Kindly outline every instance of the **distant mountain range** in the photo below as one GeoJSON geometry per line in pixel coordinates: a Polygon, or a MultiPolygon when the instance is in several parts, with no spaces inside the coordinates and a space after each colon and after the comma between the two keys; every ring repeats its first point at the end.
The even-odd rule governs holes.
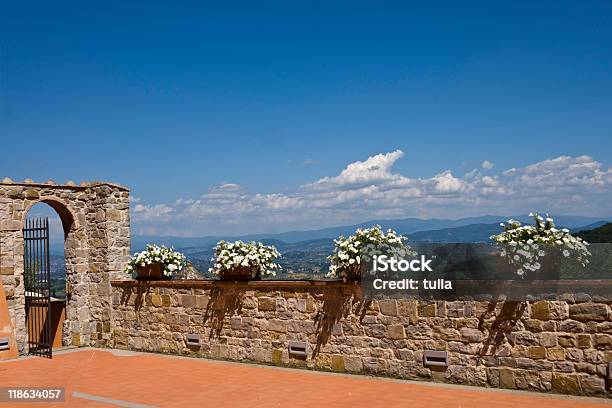
{"type": "MultiPolygon", "coordinates": [[[[210,247],[220,240],[244,240],[277,241],[277,247],[310,241],[329,240],[342,235],[350,235],[358,228],[364,228],[379,224],[384,229],[393,229],[404,235],[408,235],[409,241],[420,242],[489,242],[489,236],[501,231],[499,224],[512,218],[525,223],[532,223],[532,218],[527,215],[511,216],[498,216],[487,215],[478,217],[470,217],[453,220],[447,219],[427,219],[411,218],[391,220],[373,220],[353,225],[303,231],[291,231],[280,233],[233,236],[178,237],[166,236],[146,236],[136,235],[132,237],[132,251],[143,250],[148,243],[154,243],[171,246],[175,248],[194,248],[210,247]]],[[[556,216],[555,221],[558,226],[568,228],[574,231],[588,230],[601,226],[610,220],[597,217],[573,216],[556,216]]]]}

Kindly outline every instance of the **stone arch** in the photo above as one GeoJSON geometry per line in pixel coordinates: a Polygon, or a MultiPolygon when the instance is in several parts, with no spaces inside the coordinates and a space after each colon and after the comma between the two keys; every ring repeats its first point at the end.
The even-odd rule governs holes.
{"type": "Polygon", "coordinates": [[[124,187],[109,183],[82,183],[79,187],[70,182],[62,186],[51,182],[42,184],[26,181],[18,184],[6,179],[0,185],[0,277],[4,286],[18,346],[21,352],[25,351],[27,332],[25,324],[25,293],[23,279],[23,226],[28,212],[33,205],[42,202],[52,207],[58,214],[63,226],[65,239],[64,243],[66,266],[66,318],[63,334],[63,345],[88,346],[105,346],[110,340],[110,320],[112,303],[110,281],[118,276],[130,256],[129,191],[124,187]]]}
{"type": "Polygon", "coordinates": [[[23,227],[28,213],[33,206],[39,203],[45,203],[55,210],[61,220],[64,232],[64,239],[67,239],[70,232],[78,229],[79,225],[75,210],[65,201],[62,198],[53,196],[42,196],[38,199],[27,203],[24,209],[24,214],[21,225],[23,227]]]}

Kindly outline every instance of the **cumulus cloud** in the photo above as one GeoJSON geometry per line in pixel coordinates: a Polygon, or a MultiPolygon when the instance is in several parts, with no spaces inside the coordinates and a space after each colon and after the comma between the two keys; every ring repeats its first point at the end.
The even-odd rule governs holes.
{"type": "MultiPolygon", "coordinates": [[[[414,216],[451,218],[484,214],[506,214],[536,211],[568,214],[609,216],[605,211],[611,198],[612,170],[588,156],[563,156],[545,160],[520,168],[512,168],[497,174],[482,175],[477,168],[460,177],[447,170],[427,178],[413,178],[394,172],[393,165],[405,155],[401,150],[371,156],[364,160],[350,163],[336,176],[328,176],[296,188],[295,192],[266,194],[250,192],[242,186],[227,181],[212,187],[199,197],[177,199],[171,204],[158,204],[150,205],[138,203],[131,208],[137,232],[139,227],[147,231],[157,227],[161,231],[177,231],[183,235],[262,232],[315,228],[380,218],[393,218],[414,216]]],[[[490,171],[494,165],[486,160],[480,167],[490,171]]]]}
{"type": "Polygon", "coordinates": [[[486,170],[489,170],[493,168],[495,164],[487,160],[484,160],[481,165],[482,168],[486,170]]]}
{"type": "Polygon", "coordinates": [[[399,149],[394,152],[372,156],[364,161],[357,161],[348,165],[339,175],[332,177],[325,177],[313,183],[306,185],[306,188],[316,190],[324,190],[332,188],[348,188],[360,186],[369,185],[376,183],[387,182],[391,180],[401,180],[403,177],[398,174],[392,174],[390,171],[395,162],[405,154],[399,149]]]}

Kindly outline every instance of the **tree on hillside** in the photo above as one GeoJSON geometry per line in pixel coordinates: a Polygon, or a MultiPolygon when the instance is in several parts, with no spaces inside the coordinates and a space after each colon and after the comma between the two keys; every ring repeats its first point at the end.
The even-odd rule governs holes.
{"type": "Polygon", "coordinates": [[[590,243],[612,243],[612,223],[608,223],[601,226],[591,230],[581,231],[576,234],[584,240],[590,243]]]}

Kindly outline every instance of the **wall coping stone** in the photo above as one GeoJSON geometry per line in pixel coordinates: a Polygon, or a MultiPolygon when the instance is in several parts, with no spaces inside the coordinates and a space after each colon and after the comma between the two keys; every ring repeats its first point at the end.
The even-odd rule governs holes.
{"type": "Polygon", "coordinates": [[[54,183],[52,184],[37,182],[8,182],[0,181],[0,185],[7,186],[14,186],[35,187],[52,188],[69,189],[77,191],[81,191],[91,187],[102,186],[106,185],[112,187],[125,191],[130,191],[129,188],[119,184],[110,182],[98,181],[83,183],[81,185],[59,184],[54,183]]]}
{"type": "MultiPolygon", "coordinates": [[[[232,281],[210,280],[156,280],[150,281],[128,280],[114,280],[110,282],[114,286],[121,286],[125,285],[136,286],[145,283],[150,286],[181,287],[205,287],[221,285],[242,285],[258,287],[268,287],[272,286],[295,287],[330,286],[361,286],[361,282],[344,282],[341,280],[272,280],[232,281]]],[[[595,287],[608,286],[612,287],[612,279],[599,279],[597,280],[559,280],[554,282],[559,286],[573,288],[579,285],[582,287],[595,287]]],[[[493,282],[486,280],[458,280],[462,285],[469,286],[478,286],[483,284],[493,282]]],[[[516,285],[517,281],[508,280],[496,282],[499,285],[516,285]]]]}
{"type": "Polygon", "coordinates": [[[162,280],[150,281],[128,280],[114,280],[110,282],[112,286],[129,286],[136,287],[144,285],[154,287],[167,287],[186,288],[184,287],[205,288],[219,286],[242,286],[258,288],[259,287],[339,287],[358,287],[361,285],[357,282],[353,282],[347,283],[340,280],[333,281],[331,280],[314,280],[310,281],[300,280],[291,281],[285,280],[238,281],[204,280],[162,280]]]}

